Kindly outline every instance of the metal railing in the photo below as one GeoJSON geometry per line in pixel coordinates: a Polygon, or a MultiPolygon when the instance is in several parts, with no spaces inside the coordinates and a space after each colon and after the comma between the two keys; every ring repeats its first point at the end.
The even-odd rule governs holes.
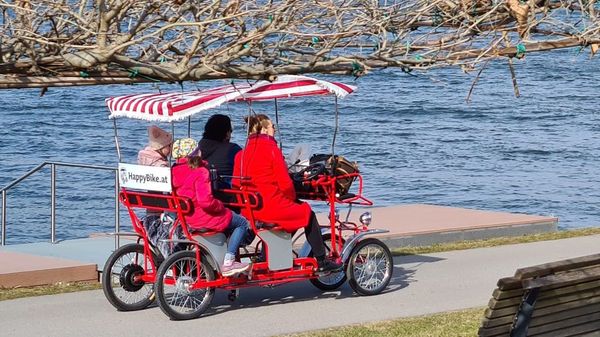
{"type": "MultiPolygon", "coordinates": [[[[105,166],[81,164],[57,162],[43,162],[19,178],[15,180],[8,185],[0,189],[0,193],[2,194],[2,208],[1,233],[0,246],[6,246],[6,226],[7,192],[8,190],[46,166],[49,165],[51,169],[51,211],[50,238],[52,243],[56,243],[56,167],[58,166],[93,169],[109,171],[113,171],[115,174],[115,232],[119,233],[120,229],[119,198],[119,191],[118,170],[115,168],[105,166]]],[[[119,247],[118,236],[115,236],[115,246],[119,247]]]]}

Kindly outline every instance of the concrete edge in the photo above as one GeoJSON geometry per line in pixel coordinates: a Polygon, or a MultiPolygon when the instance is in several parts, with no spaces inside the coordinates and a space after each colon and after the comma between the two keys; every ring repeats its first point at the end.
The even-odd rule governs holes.
{"type": "Polygon", "coordinates": [[[4,274],[0,274],[0,287],[23,287],[54,284],[61,282],[97,282],[99,279],[99,274],[96,264],[86,264],[86,265],[66,267],[51,268],[40,270],[23,271],[4,274]]]}
{"type": "Polygon", "coordinates": [[[433,232],[416,233],[408,235],[398,235],[382,234],[377,236],[391,248],[399,248],[409,246],[427,246],[442,243],[446,243],[470,240],[478,240],[495,238],[500,237],[512,237],[530,234],[535,234],[553,232],[558,231],[557,222],[543,222],[532,224],[520,224],[505,226],[483,227],[470,229],[458,230],[449,230],[446,232],[433,232]]]}

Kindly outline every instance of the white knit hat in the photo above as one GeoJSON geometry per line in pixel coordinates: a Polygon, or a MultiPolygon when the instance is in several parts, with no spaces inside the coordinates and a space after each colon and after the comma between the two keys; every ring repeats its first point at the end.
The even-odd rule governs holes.
{"type": "Polygon", "coordinates": [[[173,138],[171,134],[154,125],[148,127],[149,146],[155,150],[159,150],[163,148],[172,144],[173,138]]]}

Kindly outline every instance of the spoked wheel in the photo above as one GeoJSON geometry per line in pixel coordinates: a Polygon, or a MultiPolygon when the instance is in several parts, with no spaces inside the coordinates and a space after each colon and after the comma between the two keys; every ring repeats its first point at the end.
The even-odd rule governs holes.
{"type": "Polygon", "coordinates": [[[353,250],[347,268],[347,273],[350,285],[355,292],[361,295],[374,295],[379,293],[386,288],[391,279],[393,271],[393,258],[387,246],[379,240],[371,238],[367,238],[359,243],[353,250]]]}
{"type": "Polygon", "coordinates": [[[197,260],[195,251],[181,251],[172,255],[165,261],[161,265],[158,271],[156,285],[156,291],[159,305],[162,311],[173,320],[183,320],[197,318],[209,307],[215,292],[214,288],[203,288],[193,289],[194,285],[201,281],[211,281],[215,279],[215,272],[203,256],[200,262],[197,260]]]}
{"type": "MultiPolygon", "coordinates": [[[[343,285],[346,280],[346,274],[344,270],[336,273],[332,273],[324,275],[318,278],[310,279],[311,283],[318,288],[325,291],[331,291],[336,289],[343,285]]],[[[331,249],[331,234],[323,234],[323,239],[327,253],[329,253],[331,249]]],[[[346,241],[342,239],[342,245],[346,241]]],[[[338,251],[340,251],[342,247],[338,247],[338,251]]],[[[310,256],[312,256],[312,252],[311,250],[310,256]]]]}
{"type": "Polygon", "coordinates": [[[143,309],[149,305],[154,301],[154,287],[153,283],[146,283],[141,280],[141,276],[152,271],[153,266],[150,259],[157,260],[155,256],[148,257],[144,255],[144,245],[135,243],[124,245],[111,254],[104,267],[102,274],[102,285],[104,293],[109,302],[119,311],[130,311],[143,309]],[[150,270],[144,270],[145,267],[150,270]]]}

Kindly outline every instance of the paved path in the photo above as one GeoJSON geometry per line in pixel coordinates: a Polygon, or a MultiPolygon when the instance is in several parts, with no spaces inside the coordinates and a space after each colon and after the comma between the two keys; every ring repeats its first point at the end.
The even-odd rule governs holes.
{"type": "Polygon", "coordinates": [[[0,302],[0,326],[1,336],[168,336],[267,336],[372,321],[427,314],[486,305],[498,278],[513,275],[516,268],[597,253],[600,248],[600,235],[571,239],[396,258],[394,276],[389,291],[378,296],[364,297],[355,296],[346,284],[339,291],[322,293],[307,282],[286,285],[271,289],[267,288],[242,289],[242,296],[238,302],[231,304],[227,302],[224,292],[218,293],[213,302],[213,306],[206,316],[192,321],[172,322],[156,307],[141,311],[125,313],[118,312],[105,300],[102,291],[95,291],[31,298],[0,302]]]}

